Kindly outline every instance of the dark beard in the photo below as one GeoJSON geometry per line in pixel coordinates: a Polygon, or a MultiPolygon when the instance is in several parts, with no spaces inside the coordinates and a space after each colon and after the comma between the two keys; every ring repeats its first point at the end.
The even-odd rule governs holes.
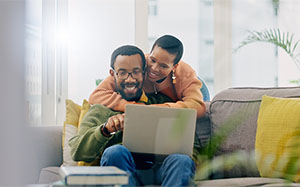
{"type": "Polygon", "coordinates": [[[138,88],[141,85],[138,83],[135,84],[136,88],[137,86],[138,89],[135,95],[136,96],[131,97],[127,95],[123,92],[123,88],[124,89],[126,84],[124,83],[122,83],[120,84],[121,88],[118,87],[116,82],[115,80],[116,90],[122,97],[124,99],[128,101],[139,101],[142,94],[143,93],[142,88],[138,88]]]}
{"type": "Polygon", "coordinates": [[[118,90],[118,91],[122,97],[123,98],[128,101],[139,101],[142,94],[142,89],[138,89],[135,96],[133,97],[128,97],[122,90],[118,90]]]}

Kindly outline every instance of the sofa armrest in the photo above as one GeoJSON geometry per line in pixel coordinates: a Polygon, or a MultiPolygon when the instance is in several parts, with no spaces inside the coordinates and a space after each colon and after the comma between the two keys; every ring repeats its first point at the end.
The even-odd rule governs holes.
{"type": "Polygon", "coordinates": [[[35,143],[36,148],[34,149],[38,151],[36,151],[33,159],[34,165],[35,167],[33,172],[35,177],[34,181],[38,181],[38,178],[41,170],[46,167],[51,166],[60,166],[62,163],[62,126],[32,126],[34,127],[30,127],[30,131],[32,134],[32,138],[35,143]]]}

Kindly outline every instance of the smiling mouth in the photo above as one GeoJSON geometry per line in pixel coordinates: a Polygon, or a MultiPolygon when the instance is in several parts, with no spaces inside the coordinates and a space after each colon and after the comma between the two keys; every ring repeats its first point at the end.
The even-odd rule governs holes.
{"type": "Polygon", "coordinates": [[[160,78],[159,77],[157,74],[150,71],[148,73],[149,78],[154,79],[160,78]]]}
{"type": "Polygon", "coordinates": [[[125,85],[124,88],[130,91],[135,90],[133,89],[137,88],[137,85],[125,85]]]}
{"type": "Polygon", "coordinates": [[[136,93],[138,89],[137,86],[138,88],[138,84],[127,84],[123,85],[123,92],[126,94],[133,95],[131,94],[136,94],[136,93]]]}

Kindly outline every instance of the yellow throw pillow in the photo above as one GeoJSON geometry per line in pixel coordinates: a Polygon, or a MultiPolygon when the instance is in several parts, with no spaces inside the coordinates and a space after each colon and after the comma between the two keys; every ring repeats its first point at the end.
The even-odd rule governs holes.
{"type": "Polygon", "coordinates": [[[88,111],[90,107],[90,105],[88,101],[84,99],[81,107],[80,105],[79,105],[75,103],[71,100],[67,99],[66,102],[66,117],[63,128],[63,136],[62,140],[63,154],[63,166],[92,166],[94,165],[99,166],[100,160],[98,159],[90,163],[82,162],[84,161],[77,162],[73,161],[71,155],[71,149],[68,143],[70,138],[71,138],[76,135],[81,122],[84,117],[88,111]]]}
{"type": "Polygon", "coordinates": [[[77,162],[73,161],[71,157],[70,150],[71,150],[69,145],[68,142],[70,138],[77,134],[77,130],[78,122],[80,116],[81,110],[81,106],[77,104],[76,104],[71,100],[67,99],[65,102],[66,106],[66,117],[63,128],[62,144],[63,152],[63,164],[61,165],[68,166],[76,166],[77,164],[77,162]]]}
{"type": "Polygon", "coordinates": [[[89,162],[80,161],[78,162],[78,166],[99,166],[100,164],[100,159],[96,158],[98,159],[96,159],[92,162],[88,163],[89,162]]]}
{"type": "Polygon", "coordinates": [[[256,163],[261,176],[264,177],[275,177],[286,178],[296,182],[300,182],[300,98],[276,98],[267,96],[263,96],[258,117],[255,147],[256,159],[256,163]]]}
{"type": "Polygon", "coordinates": [[[78,129],[80,127],[80,123],[81,123],[84,117],[88,111],[90,107],[90,105],[88,101],[84,99],[81,107],[81,111],[78,123],[78,129]]]}
{"type": "Polygon", "coordinates": [[[76,126],[78,125],[78,122],[81,111],[81,106],[73,102],[72,100],[66,99],[65,103],[66,105],[66,118],[64,123],[70,124],[76,126]]]}

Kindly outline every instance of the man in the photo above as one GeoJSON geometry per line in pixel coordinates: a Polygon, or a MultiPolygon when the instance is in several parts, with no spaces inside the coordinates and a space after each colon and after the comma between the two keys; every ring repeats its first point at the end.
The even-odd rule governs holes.
{"type": "MultiPolygon", "coordinates": [[[[124,127],[124,114],[110,110],[102,105],[96,104],[91,107],[80,125],[78,134],[70,140],[72,158],[76,161],[92,162],[96,159],[101,157],[100,166],[115,166],[128,172],[131,174],[129,182],[130,186],[141,185],[144,183],[138,183],[139,168],[144,168],[144,165],[148,163],[145,159],[132,156],[128,149],[120,144],[122,140],[122,131],[124,127]]],[[[142,102],[148,104],[155,104],[170,101],[168,97],[161,95],[146,95],[142,89],[146,64],[145,57],[142,51],[136,47],[127,45],[119,47],[112,53],[110,74],[114,79],[116,91],[126,100],[131,101],[142,102]]],[[[195,170],[195,164],[189,156],[180,154],[173,154],[166,157],[161,164],[155,164],[154,178],[150,183],[165,186],[187,186],[193,177],[195,170]]]]}

